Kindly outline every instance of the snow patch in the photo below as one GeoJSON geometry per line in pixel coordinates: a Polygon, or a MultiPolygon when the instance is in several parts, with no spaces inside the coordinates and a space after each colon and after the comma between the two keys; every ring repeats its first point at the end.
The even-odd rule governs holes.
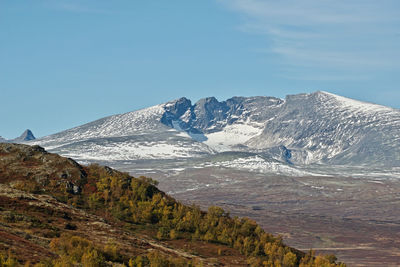
{"type": "Polygon", "coordinates": [[[253,157],[234,159],[236,160],[218,162],[207,165],[210,166],[215,166],[231,168],[242,170],[246,170],[255,172],[273,174],[278,174],[292,176],[298,176],[315,175],[312,173],[300,170],[278,162],[271,162],[266,160],[259,156],[253,156],[253,157]]]}
{"type": "Polygon", "coordinates": [[[232,147],[236,145],[243,144],[250,139],[258,135],[262,132],[262,128],[253,126],[248,124],[244,124],[236,123],[237,124],[228,125],[221,131],[208,134],[205,135],[207,139],[204,143],[205,144],[217,151],[220,152],[232,150],[232,147]]]}

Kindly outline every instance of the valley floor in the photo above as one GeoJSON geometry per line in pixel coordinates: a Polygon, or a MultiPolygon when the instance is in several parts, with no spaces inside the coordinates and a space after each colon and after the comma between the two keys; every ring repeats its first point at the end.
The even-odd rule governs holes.
{"type": "Polygon", "coordinates": [[[178,199],[188,203],[194,203],[204,208],[213,205],[221,206],[233,215],[250,217],[263,226],[266,231],[282,235],[287,244],[307,251],[311,248],[321,253],[334,253],[340,261],[346,262],[351,266],[400,266],[400,212],[398,208],[400,204],[400,182],[393,179],[378,180],[343,177],[314,176],[306,177],[292,177],[258,174],[228,169],[211,167],[199,169],[188,169],[170,176],[165,176],[155,172],[152,176],[160,181],[160,188],[178,199]]]}

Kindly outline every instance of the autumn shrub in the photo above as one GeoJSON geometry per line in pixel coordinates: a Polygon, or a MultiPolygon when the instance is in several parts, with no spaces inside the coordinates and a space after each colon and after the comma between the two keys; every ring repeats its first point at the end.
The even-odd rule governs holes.
{"type": "MultiPolygon", "coordinates": [[[[102,212],[124,222],[143,225],[151,224],[157,229],[156,238],[160,240],[183,238],[217,243],[233,247],[248,258],[253,266],[273,266],[277,265],[292,266],[315,266],[311,264],[331,264],[329,266],[336,266],[336,259],[308,255],[284,245],[281,238],[267,233],[253,220],[246,218],[232,218],[222,208],[213,206],[206,212],[201,211],[198,206],[186,206],[176,201],[156,188],[157,181],[145,177],[135,178],[126,173],[119,172],[97,165],[90,165],[86,169],[89,186],[85,186],[83,193],[80,197],[82,205],[97,212],[102,212]]],[[[150,264],[164,264],[165,260],[156,255],[150,255],[148,259],[150,264]]],[[[140,265],[140,260],[132,259],[132,264],[140,265]]]]}
{"type": "Polygon", "coordinates": [[[17,181],[13,184],[13,188],[23,191],[31,193],[37,194],[42,192],[42,186],[38,184],[35,180],[25,180],[23,181],[17,181]]]}
{"type": "Polygon", "coordinates": [[[9,253],[1,252],[0,253],[0,267],[12,267],[19,266],[19,264],[13,253],[10,251],[7,252],[9,253]]]}
{"type": "Polygon", "coordinates": [[[60,238],[56,238],[51,241],[50,246],[51,250],[60,256],[59,258],[53,261],[54,266],[74,266],[78,264],[82,264],[84,266],[92,267],[105,266],[105,256],[103,252],[95,248],[92,242],[84,238],[76,236],[72,236],[64,234],[60,238]]]}

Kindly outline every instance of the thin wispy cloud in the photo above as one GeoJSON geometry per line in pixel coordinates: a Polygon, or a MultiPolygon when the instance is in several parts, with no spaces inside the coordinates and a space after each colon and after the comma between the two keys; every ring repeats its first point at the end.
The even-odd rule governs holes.
{"type": "Polygon", "coordinates": [[[340,70],[344,73],[349,71],[356,72],[369,71],[395,68],[400,69],[400,40],[398,36],[400,25],[400,3],[395,0],[383,0],[379,1],[371,0],[283,0],[279,1],[271,0],[217,0],[228,8],[242,15],[243,22],[239,29],[248,33],[265,35],[268,39],[268,44],[265,44],[265,52],[272,53],[280,56],[282,65],[302,67],[316,67],[336,72],[340,70]]]}

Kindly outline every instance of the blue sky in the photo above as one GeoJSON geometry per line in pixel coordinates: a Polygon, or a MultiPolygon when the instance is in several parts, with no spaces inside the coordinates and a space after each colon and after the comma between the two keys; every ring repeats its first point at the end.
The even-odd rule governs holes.
{"type": "Polygon", "coordinates": [[[265,95],[281,97],[290,94],[322,90],[357,99],[400,108],[400,1],[396,0],[213,0],[150,0],[146,1],[126,0],[0,0],[0,136],[13,139],[29,127],[36,136],[44,136],[106,116],[130,111],[165,102],[183,96],[195,101],[202,97],[215,96],[221,101],[233,96],[265,95]]]}

